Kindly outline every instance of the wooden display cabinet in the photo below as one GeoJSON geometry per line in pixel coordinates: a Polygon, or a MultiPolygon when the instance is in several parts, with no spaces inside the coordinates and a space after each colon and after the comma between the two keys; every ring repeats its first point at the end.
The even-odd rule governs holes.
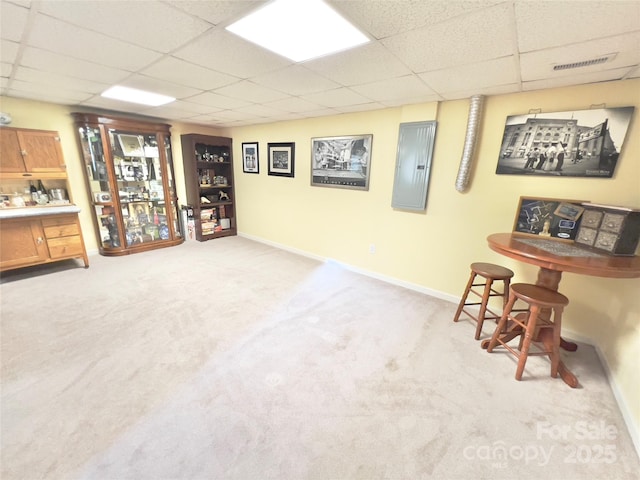
{"type": "Polygon", "coordinates": [[[235,211],[235,197],[231,138],[193,134],[181,135],[182,152],[187,196],[187,202],[193,209],[193,214],[195,222],[195,236],[198,241],[204,241],[221,237],[236,235],[237,229],[235,211]]]}
{"type": "Polygon", "coordinates": [[[170,125],[93,114],[73,113],[84,160],[86,184],[93,207],[99,250],[102,255],[125,255],[149,250],[177,245],[183,242],[183,235],[178,221],[177,204],[170,140],[170,125]]]}

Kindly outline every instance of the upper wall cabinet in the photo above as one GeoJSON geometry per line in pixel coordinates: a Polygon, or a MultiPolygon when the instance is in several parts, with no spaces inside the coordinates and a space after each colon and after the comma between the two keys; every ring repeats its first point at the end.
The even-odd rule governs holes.
{"type": "Polygon", "coordinates": [[[50,131],[1,127],[0,132],[0,173],[5,178],[19,178],[32,176],[37,173],[38,178],[61,178],[66,177],[66,169],[58,132],[50,131]]]}

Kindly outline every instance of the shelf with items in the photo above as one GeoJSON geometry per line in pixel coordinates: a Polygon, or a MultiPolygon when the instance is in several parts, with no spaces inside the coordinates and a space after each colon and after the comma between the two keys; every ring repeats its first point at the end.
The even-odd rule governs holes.
{"type": "Polygon", "coordinates": [[[94,217],[99,244],[100,253],[104,255],[122,255],[176,245],[183,241],[181,229],[178,222],[177,206],[170,143],[169,125],[144,122],[85,114],[74,114],[85,164],[87,184],[94,207],[94,217]]]}
{"type": "Polygon", "coordinates": [[[89,264],[78,215],[80,209],[72,204],[70,192],[68,188],[67,171],[63,156],[58,132],[4,127],[0,131],[0,232],[0,271],[71,259],[82,259],[86,268],[89,264]]]}
{"type": "Polygon", "coordinates": [[[187,195],[187,203],[194,209],[195,235],[197,240],[204,241],[224,236],[237,235],[237,230],[235,212],[235,198],[233,172],[232,145],[232,138],[201,135],[197,134],[187,134],[181,136],[182,149],[187,195]]]}

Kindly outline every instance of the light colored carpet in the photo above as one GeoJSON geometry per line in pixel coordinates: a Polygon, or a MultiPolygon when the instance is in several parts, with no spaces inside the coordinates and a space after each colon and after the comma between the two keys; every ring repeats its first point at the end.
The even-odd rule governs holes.
{"type": "Polygon", "coordinates": [[[189,242],[181,246],[119,258],[92,257],[87,271],[74,263],[4,275],[0,286],[2,322],[1,479],[242,479],[540,479],[637,479],[640,463],[593,347],[582,345],[576,353],[563,352],[564,359],[581,381],[581,388],[572,390],[559,379],[550,379],[548,359],[530,358],[522,382],[514,381],[515,363],[511,355],[483,351],[473,337],[474,326],[469,322],[452,323],[455,305],[428,296],[237,236],[203,243],[189,242]]]}

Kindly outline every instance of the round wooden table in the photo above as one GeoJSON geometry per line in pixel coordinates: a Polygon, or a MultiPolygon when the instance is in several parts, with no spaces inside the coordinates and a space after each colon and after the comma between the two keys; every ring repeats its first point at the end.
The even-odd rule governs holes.
{"type": "MultiPolygon", "coordinates": [[[[487,240],[490,248],[496,252],[519,261],[538,266],[539,270],[536,285],[557,291],[562,277],[562,272],[568,272],[593,276],[613,278],[640,278],[640,256],[613,256],[600,253],[555,240],[521,235],[514,233],[497,233],[488,236],[487,240]]],[[[559,372],[563,380],[570,386],[575,388],[578,384],[577,378],[566,367],[561,360],[559,368],[559,372]]],[[[561,347],[566,350],[574,351],[578,348],[576,344],[562,340],[561,347]]],[[[509,341],[508,337],[515,338],[519,333],[512,334],[506,333],[504,340],[509,341]]],[[[538,339],[546,344],[551,339],[544,335],[538,339]]],[[[488,347],[488,341],[483,341],[483,348],[488,347]]]]}

